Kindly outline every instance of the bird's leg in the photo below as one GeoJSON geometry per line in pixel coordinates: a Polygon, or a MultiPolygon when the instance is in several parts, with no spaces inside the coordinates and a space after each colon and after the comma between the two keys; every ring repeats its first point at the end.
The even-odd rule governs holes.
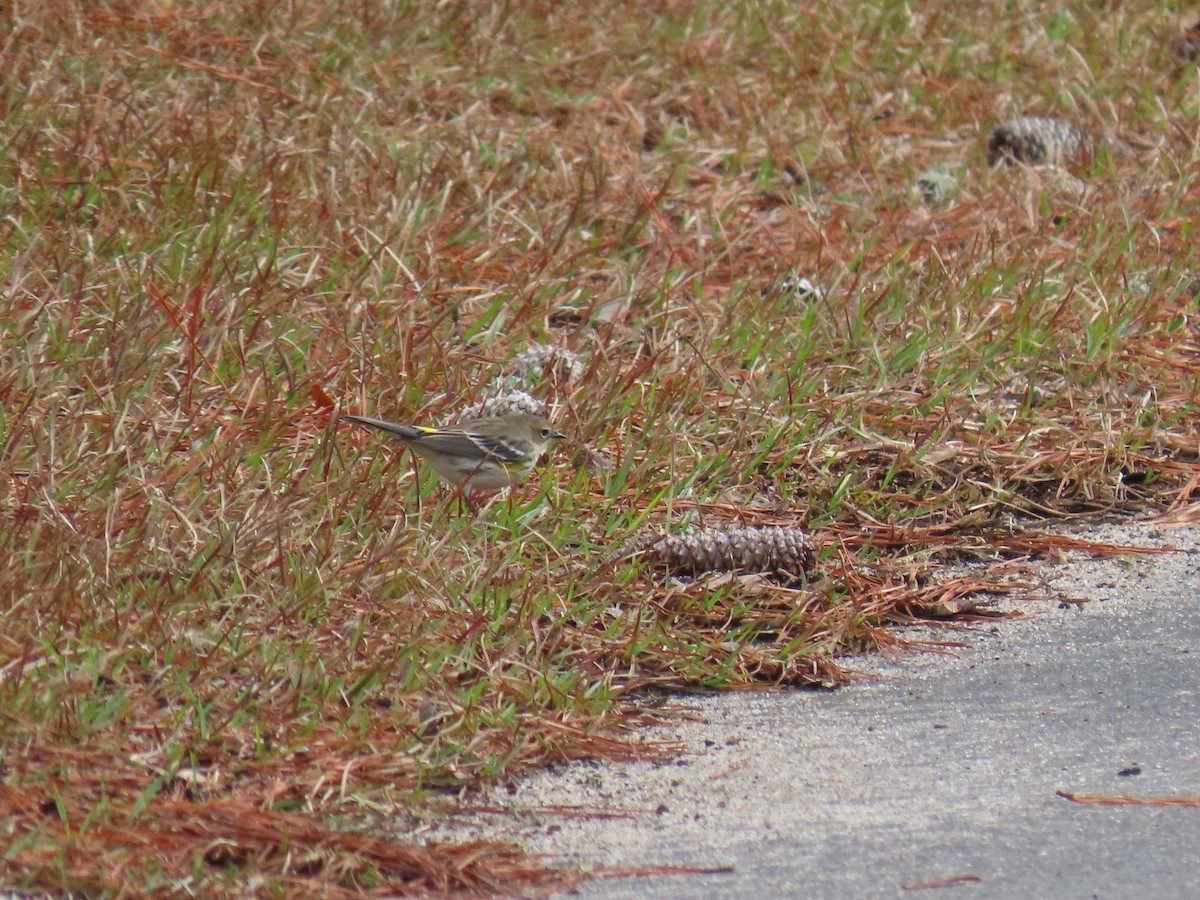
{"type": "Polygon", "coordinates": [[[476,516],[482,509],[486,505],[489,494],[471,490],[468,488],[459,488],[456,492],[457,496],[461,503],[463,508],[476,516]]]}
{"type": "Polygon", "coordinates": [[[476,513],[471,497],[471,493],[465,490],[460,486],[456,486],[453,491],[453,500],[459,513],[467,512],[476,513]]]}

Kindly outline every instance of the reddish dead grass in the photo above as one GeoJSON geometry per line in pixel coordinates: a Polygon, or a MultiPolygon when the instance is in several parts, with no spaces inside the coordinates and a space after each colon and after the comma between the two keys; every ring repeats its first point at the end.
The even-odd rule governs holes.
{"type": "Polygon", "coordinates": [[[1014,522],[1170,508],[1186,520],[1200,482],[1197,385],[1194,97],[1174,62],[1162,65],[1158,6],[1032,6],[1004,20],[955,7],[658,4],[578,8],[446,5],[418,10],[312,3],[61,3],[0,13],[7,37],[2,89],[6,304],[3,325],[0,532],[0,808],[7,884],[92,893],[284,893],[541,892],[573,882],[508,846],[420,846],[424,794],[571,757],[639,758],[670,751],[636,741],[646,687],[836,685],[850,677],[846,654],[896,646],[890,623],[990,615],[983,596],[1034,594],[1022,566],[1044,555],[1130,551],[1014,530],[1014,522]],[[514,384],[549,400],[592,468],[558,464],[474,520],[415,482],[409,462],[376,440],[335,430],[335,407],[429,421],[514,384]],[[596,573],[593,563],[639,528],[692,521],[815,526],[824,557],[808,582],[665,583],[633,565],[596,573]],[[983,170],[982,133],[1014,113],[1057,114],[1091,130],[1119,126],[1136,150],[1075,174],[983,170]],[[580,354],[583,378],[517,378],[508,362],[533,342],[580,354]],[[915,176],[948,162],[960,184],[952,203],[928,207],[913,195],[915,176]],[[824,295],[799,300],[780,290],[790,269],[819,283],[824,295]],[[943,571],[967,558],[1003,562],[968,577],[943,571]]]}

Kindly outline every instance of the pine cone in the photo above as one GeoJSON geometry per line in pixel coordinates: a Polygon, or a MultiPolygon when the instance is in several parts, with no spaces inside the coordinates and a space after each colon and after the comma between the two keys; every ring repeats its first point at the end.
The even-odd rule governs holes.
{"type": "Polygon", "coordinates": [[[1172,43],[1172,48],[1176,56],[1186,63],[1196,62],[1200,57],[1200,20],[1176,36],[1172,43]]]}
{"type": "Polygon", "coordinates": [[[1094,138],[1073,125],[1060,120],[1041,117],[1019,117],[1004,122],[991,133],[987,147],[987,165],[993,166],[1002,161],[1012,164],[1067,166],[1087,162],[1094,149],[1094,138]]]}
{"type": "Polygon", "coordinates": [[[650,533],[637,536],[607,561],[640,555],[654,565],[664,568],[671,574],[696,575],[712,572],[744,574],[765,572],[793,579],[811,567],[815,559],[815,549],[807,533],[800,528],[771,526],[762,528],[726,527],[713,529],[693,528],[681,535],[650,533]]]}

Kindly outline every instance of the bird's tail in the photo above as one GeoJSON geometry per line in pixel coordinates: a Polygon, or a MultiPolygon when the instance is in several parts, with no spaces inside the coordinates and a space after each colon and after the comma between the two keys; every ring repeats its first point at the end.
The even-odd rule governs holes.
{"type": "Polygon", "coordinates": [[[382,431],[399,440],[410,441],[421,437],[424,433],[419,429],[410,425],[399,423],[395,423],[380,419],[353,415],[341,414],[338,418],[343,421],[376,429],[382,431]]]}

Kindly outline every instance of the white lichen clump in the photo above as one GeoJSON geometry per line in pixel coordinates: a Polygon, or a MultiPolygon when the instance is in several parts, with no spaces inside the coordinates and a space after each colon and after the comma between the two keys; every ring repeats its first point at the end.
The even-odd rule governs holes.
{"type": "Polygon", "coordinates": [[[537,381],[547,378],[562,381],[575,381],[582,377],[586,368],[584,364],[574,352],[561,347],[550,345],[534,345],[523,351],[513,359],[513,373],[521,379],[537,381]]]}
{"type": "Polygon", "coordinates": [[[781,294],[797,302],[815,302],[824,298],[824,292],[821,287],[807,277],[790,271],[780,282],[779,289],[781,294]]]}
{"type": "Polygon", "coordinates": [[[549,411],[546,404],[524,391],[516,390],[496,394],[464,408],[455,415],[452,424],[488,417],[500,416],[516,413],[529,413],[549,418],[549,411]]]}

